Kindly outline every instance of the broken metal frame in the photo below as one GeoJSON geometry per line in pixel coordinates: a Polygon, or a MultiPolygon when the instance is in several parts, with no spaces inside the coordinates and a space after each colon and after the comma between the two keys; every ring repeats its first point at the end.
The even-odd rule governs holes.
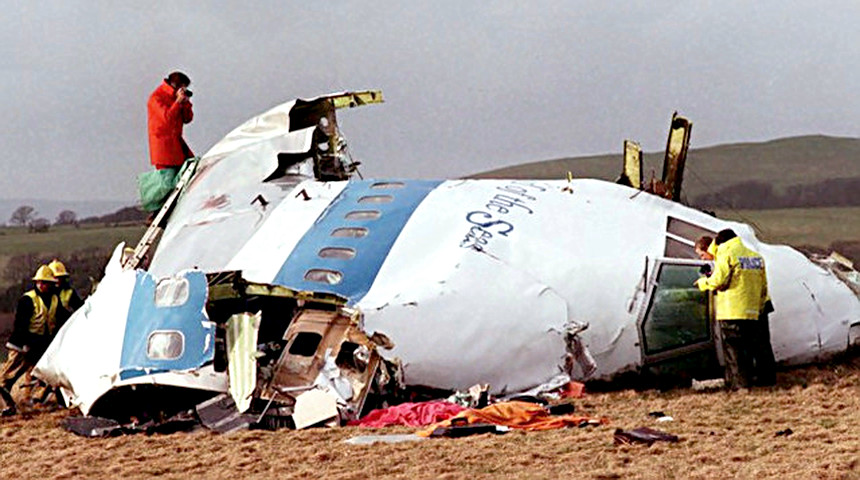
{"type": "Polygon", "coordinates": [[[162,233],[173,210],[186,186],[190,183],[196,171],[198,159],[187,160],[178,181],[168,196],[158,213],[154,218],[135,248],[132,255],[123,262],[123,269],[128,270],[139,268],[162,233]]]}
{"type": "Polygon", "coordinates": [[[668,199],[676,201],[680,200],[686,157],[690,141],[692,126],[692,122],[674,112],[672,118],[664,159],[662,177],[662,182],[666,189],[665,195],[668,199]]]}
{"type": "Polygon", "coordinates": [[[637,189],[642,189],[643,185],[642,160],[643,154],[640,145],[636,142],[629,140],[624,140],[624,161],[621,175],[616,183],[627,185],[637,189]]]}
{"type": "Polygon", "coordinates": [[[261,388],[260,399],[273,398],[279,394],[288,394],[292,391],[300,391],[312,388],[317,384],[321,373],[328,367],[328,363],[339,361],[347,343],[355,344],[357,350],[363,347],[367,357],[358,363],[356,351],[345,351],[346,355],[352,354],[354,362],[350,365],[337,364],[339,378],[345,379],[349,383],[350,394],[349,398],[342,398],[350,407],[352,416],[360,414],[382,361],[374,343],[363,331],[360,312],[342,308],[336,311],[305,309],[299,311],[290,324],[283,338],[287,342],[276,365],[269,383],[261,388]],[[302,333],[320,337],[313,347],[313,352],[294,353],[293,348],[302,333]]]}
{"type": "Polygon", "coordinates": [[[341,374],[350,384],[354,395],[345,400],[352,415],[360,414],[383,362],[373,338],[367,336],[363,329],[361,312],[347,307],[345,298],[333,294],[309,291],[299,291],[276,285],[263,284],[246,281],[238,270],[207,274],[209,288],[208,306],[223,300],[256,297],[273,297],[295,299],[299,308],[289,323],[282,338],[286,342],[268,382],[259,386],[256,397],[268,402],[260,416],[265,416],[277,396],[286,396],[295,401],[295,392],[304,392],[315,388],[317,378],[325,367],[327,353],[334,359],[338,358],[345,343],[350,342],[367,349],[367,363],[361,371],[341,367],[341,374]],[[298,333],[313,330],[320,335],[320,340],[304,372],[282,372],[296,355],[291,355],[290,349],[298,333]],[[291,381],[283,382],[285,376],[291,381]]]}

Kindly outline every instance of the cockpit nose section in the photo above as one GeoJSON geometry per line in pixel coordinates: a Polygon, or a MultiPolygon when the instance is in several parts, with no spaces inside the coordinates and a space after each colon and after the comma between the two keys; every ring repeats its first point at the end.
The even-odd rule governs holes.
{"type": "Polygon", "coordinates": [[[136,283],[130,302],[122,349],[120,368],[120,379],[124,380],[148,374],[197,368],[214,359],[215,324],[209,320],[205,312],[205,306],[208,294],[207,279],[202,271],[185,271],[173,276],[157,280],[146,271],[138,271],[136,283]]]}

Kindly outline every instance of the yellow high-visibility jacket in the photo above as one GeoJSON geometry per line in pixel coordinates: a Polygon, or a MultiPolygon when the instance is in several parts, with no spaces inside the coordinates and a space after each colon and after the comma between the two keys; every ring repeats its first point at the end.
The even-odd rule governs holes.
{"type": "Polygon", "coordinates": [[[58,302],[56,295],[51,295],[51,304],[47,306],[35,290],[30,290],[24,295],[32,299],[33,303],[34,309],[29,325],[29,331],[34,334],[39,335],[53,335],[56,325],[56,314],[58,302]]]}
{"type": "Polygon", "coordinates": [[[738,236],[716,247],[714,270],[710,277],[700,278],[697,282],[698,288],[703,291],[709,290],[718,291],[715,301],[716,320],[727,320],[758,319],[765,301],[768,297],[766,273],[764,259],[757,253],[746,247],[738,236]]]}

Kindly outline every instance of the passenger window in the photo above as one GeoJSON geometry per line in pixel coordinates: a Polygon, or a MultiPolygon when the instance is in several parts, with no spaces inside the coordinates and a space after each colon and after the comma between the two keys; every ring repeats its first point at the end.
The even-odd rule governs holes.
{"type": "Polygon", "coordinates": [[[342,279],[343,275],[339,272],[331,270],[321,269],[311,269],[306,272],[304,276],[305,280],[313,282],[323,283],[331,285],[337,285],[342,279]]]}
{"type": "Polygon", "coordinates": [[[160,330],[152,332],[149,336],[147,344],[147,355],[150,359],[159,360],[171,360],[181,357],[184,351],[184,336],[180,331],[170,330],[164,331],[160,330]]]}
{"type": "Polygon", "coordinates": [[[368,233],[368,229],[363,227],[345,227],[335,229],[331,234],[332,237],[349,238],[358,238],[365,237],[368,233]]]}
{"type": "Polygon", "coordinates": [[[358,204],[377,204],[390,203],[394,198],[390,195],[370,195],[368,196],[364,196],[358,199],[358,204]]]}
{"type": "Polygon", "coordinates": [[[375,210],[361,210],[349,212],[345,215],[345,219],[352,220],[374,220],[380,217],[380,212],[375,210]]]}
{"type": "Polygon", "coordinates": [[[309,357],[314,356],[320,343],[321,343],[322,337],[319,333],[313,332],[299,332],[295,337],[288,351],[290,355],[309,357]]]}
{"type": "Polygon", "coordinates": [[[354,249],[349,248],[333,247],[327,247],[322,249],[318,252],[318,256],[322,258],[332,258],[336,259],[349,260],[355,257],[356,253],[354,249]]]}
{"type": "Polygon", "coordinates": [[[402,182],[380,182],[372,184],[371,189],[389,189],[402,188],[406,185],[402,182]]]}
{"type": "Polygon", "coordinates": [[[702,292],[693,284],[699,276],[699,265],[684,265],[662,264],[657,279],[644,321],[642,325],[644,345],[646,354],[650,355],[686,346],[709,341],[711,337],[709,307],[709,300],[706,292],[702,292]]]}

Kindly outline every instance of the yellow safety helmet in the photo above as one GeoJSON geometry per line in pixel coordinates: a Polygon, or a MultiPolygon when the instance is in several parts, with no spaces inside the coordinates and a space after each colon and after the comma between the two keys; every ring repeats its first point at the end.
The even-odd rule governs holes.
{"type": "Polygon", "coordinates": [[[51,269],[48,265],[41,265],[37,270],[33,278],[34,281],[57,282],[57,280],[54,275],[51,269]]]}
{"type": "Polygon", "coordinates": [[[63,263],[62,263],[57,259],[52,260],[48,265],[52,272],[55,277],[65,276],[69,276],[69,274],[65,267],[63,263]]]}

